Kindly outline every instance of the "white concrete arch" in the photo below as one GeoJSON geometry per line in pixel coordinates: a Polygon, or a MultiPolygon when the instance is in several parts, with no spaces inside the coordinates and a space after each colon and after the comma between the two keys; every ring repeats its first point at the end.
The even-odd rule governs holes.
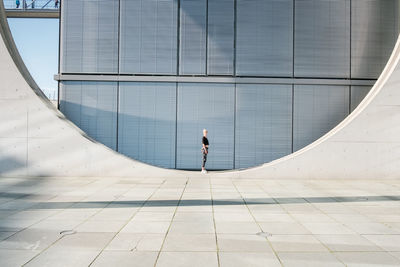
{"type": "MultiPolygon", "coordinates": [[[[200,175],[199,173],[164,169],[148,165],[123,156],[94,141],[65,118],[58,110],[54,108],[42,93],[28,72],[17,50],[8,26],[2,1],[0,7],[0,31],[2,38],[0,44],[0,125],[0,176],[9,176],[32,177],[39,176],[78,177],[83,176],[122,177],[192,177],[200,175]]],[[[354,112],[330,132],[310,145],[295,153],[275,161],[251,169],[209,173],[214,177],[279,178],[301,179],[316,178],[343,179],[352,178],[369,179],[400,178],[400,90],[400,68],[399,64],[400,54],[399,40],[387,65],[373,89],[354,112]]]]}
{"type": "Polygon", "coordinates": [[[0,176],[113,176],[158,176],[162,177],[170,175],[179,176],[184,176],[186,172],[177,172],[172,170],[162,169],[135,161],[120,154],[93,140],[68,120],[55,108],[41,91],[27,70],[18,52],[9,29],[2,0],[0,6],[0,31],[1,35],[0,50],[0,176]]]}

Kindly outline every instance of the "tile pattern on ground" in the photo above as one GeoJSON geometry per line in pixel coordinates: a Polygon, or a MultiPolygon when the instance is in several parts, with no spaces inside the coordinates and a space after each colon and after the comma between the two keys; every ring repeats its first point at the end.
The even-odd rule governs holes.
{"type": "Polygon", "coordinates": [[[400,266],[400,180],[365,181],[361,180],[278,180],[242,179],[214,179],[212,174],[201,178],[173,179],[83,178],[2,178],[0,182],[0,266],[99,266],[313,266],[400,266]],[[59,233],[65,230],[72,230],[72,235],[59,233]]]}

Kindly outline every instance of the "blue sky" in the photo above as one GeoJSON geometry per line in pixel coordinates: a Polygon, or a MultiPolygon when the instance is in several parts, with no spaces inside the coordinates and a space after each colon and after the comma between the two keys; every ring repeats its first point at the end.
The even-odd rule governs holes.
{"type": "Polygon", "coordinates": [[[10,18],[8,20],[10,28],[19,51],[26,65],[40,88],[50,97],[56,96],[57,90],[57,83],[53,78],[54,74],[57,74],[58,70],[59,23],[59,19],[39,19],[35,18],[31,19],[19,18],[10,18]]]}

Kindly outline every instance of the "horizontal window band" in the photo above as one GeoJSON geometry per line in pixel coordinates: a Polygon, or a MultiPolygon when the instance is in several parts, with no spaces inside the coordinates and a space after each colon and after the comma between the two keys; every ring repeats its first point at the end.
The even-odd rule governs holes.
{"type": "Polygon", "coordinates": [[[365,86],[372,86],[377,80],[353,79],[308,78],[281,78],[235,77],[212,77],[180,76],[145,76],[147,75],[139,76],[104,75],[98,74],[58,74],[53,76],[56,81],[98,81],[121,82],[168,82],[191,83],[226,83],[249,84],[273,84],[318,85],[342,85],[365,86]]]}

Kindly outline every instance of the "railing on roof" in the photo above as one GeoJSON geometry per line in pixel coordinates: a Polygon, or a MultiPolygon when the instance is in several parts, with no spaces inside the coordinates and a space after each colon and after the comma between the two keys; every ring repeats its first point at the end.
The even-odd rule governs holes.
{"type": "Polygon", "coordinates": [[[60,0],[8,0],[3,0],[4,2],[4,6],[6,10],[28,10],[30,11],[36,9],[49,9],[58,10],[60,5],[60,0]]]}
{"type": "Polygon", "coordinates": [[[3,0],[6,13],[7,17],[22,18],[59,18],[59,11],[61,0],[3,0]]]}

